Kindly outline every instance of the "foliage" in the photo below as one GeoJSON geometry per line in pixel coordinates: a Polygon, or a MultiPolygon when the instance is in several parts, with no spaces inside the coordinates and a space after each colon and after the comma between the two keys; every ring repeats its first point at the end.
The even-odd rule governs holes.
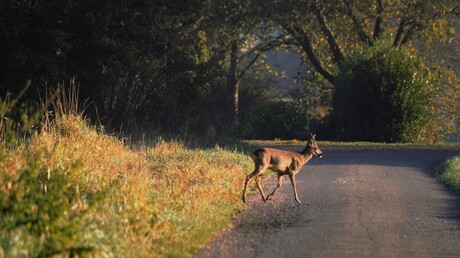
{"type": "Polygon", "coordinates": [[[454,156],[439,164],[435,167],[437,178],[449,186],[456,189],[460,189],[460,157],[458,156],[454,156]]]}
{"type": "MultiPolygon", "coordinates": [[[[432,131],[425,133],[430,135],[427,140],[436,141],[441,133],[453,130],[452,125],[458,123],[458,108],[456,104],[460,95],[458,76],[460,71],[456,66],[456,61],[450,57],[458,47],[458,35],[460,8],[457,1],[444,0],[440,1],[424,1],[420,0],[398,1],[343,1],[339,0],[329,1],[306,0],[296,1],[280,1],[270,2],[253,0],[253,4],[261,17],[267,17],[276,24],[285,35],[287,43],[307,61],[309,73],[313,74],[316,81],[319,85],[324,81],[335,87],[342,63],[348,58],[349,53],[368,46],[372,46],[380,41],[385,41],[396,47],[404,46],[412,51],[414,55],[420,56],[432,71],[430,81],[437,81],[430,92],[431,98],[437,98],[430,107],[431,111],[436,114],[437,122],[431,121],[432,131]]],[[[322,131],[326,132],[333,128],[326,126],[322,131]]],[[[334,103],[329,103],[330,108],[334,103]]],[[[327,118],[322,121],[327,123],[327,118]]]]}
{"type": "Polygon", "coordinates": [[[361,48],[367,45],[372,45],[380,40],[385,40],[396,46],[406,45],[412,47],[416,46],[420,54],[428,54],[435,42],[443,44],[455,40],[456,34],[454,26],[450,21],[458,21],[459,7],[457,2],[448,0],[434,1],[412,0],[403,1],[395,0],[384,1],[380,0],[352,1],[335,0],[331,1],[304,0],[296,1],[280,1],[270,2],[259,0],[252,0],[255,9],[261,17],[267,17],[281,27],[292,40],[292,45],[297,47],[298,51],[309,61],[313,70],[333,85],[340,63],[346,56],[350,52],[357,48],[361,48]]]}
{"type": "Polygon", "coordinates": [[[251,112],[250,119],[248,119],[242,127],[244,128],[243,134],[245,138],[250,139],[258,138],[259,139],[273,139],[277,138],[288,139],[302,139],[306,137],[308,133],[305,127],[306,123],[305,115],[299,109],[295,102],[279,100],[265,103],[255,107],[251,112]]]}
{"type": "Polygon", "coordinates": [[[39,257],[59,255],[81,255],[91,252],[99,253],[108,247],[101,243],[114,241],[102,232],[95,217],[88,216],[89,211],[94,210],[94,205],[101,202],[97,200],[101,197],[102,191],[95,191],[74,182],[75,173],[86,173],[81,170],[81,161],[75,161],[67,163],[63,162],[58,166],[48,167],[41,162],[53,155],[46,147],[32,151],[24,150],[22,164],[17,164],[20,168],[16,171],[12,171],[10,167],[6,166],[13,158],[11,154],[3,152],[1,161],[3,168],[0,173],[3,182],[1,199],[0,203],[1,213],[0,226],[1,230],[0,239],[4,255],[13,257],[24,255],[32,257],[39,257]]]}
{"type": "Polygon", "coordinates": [[[201,248],[211,236],[230,223],[230,218],[241,208],[240,194],[242,182],[251,165],[247,157],[235,151],[227,151],[218,147],[207,150],[191,150],[176,142],[159,141],[155,146],[133,150],[124,145],[122,141],[101,132],[101,128],[89,126],[82,116],[57,103],[54,107],[64,107],[45,115],[39,130],[31,130],[30,138],[18,140],[16,146],[1,145],[0,154],[0,254],[10,257],[21,256],[33,257],[52,256],[119,256],[138,257],[179,255],[190,256],[201,248]]]}
{"type": "Polygon", "coordinates": [[[424,129],[431,117],[429,108],[430,104],[430,82],[428,78],[428,72],[423,66],[420,60],[416,59],[409,51],[403,48],[397,48],[384,43],[380,43],[355,52],[342,64],[339,75],[337,77],[334,101],[333,121],[337,129],[338,137],[353,140],[396,142],[416,142],[425,140],[424,129]]]}
{"type": "MultiPolygon", "coordinates": [[[[228,1],[224,3],[215,0],[167,1],[130,0],[113,2],[108,0],[30,1],[5,0],[0,2],[0,40],[3,46],[0,50],[0,96],[5,97],[8,92],[18,95],[29,81],[31,90],[22,97],[26,107],[37,105],[42,97],[59,82],[68,81],[72,78],[81,83],[80,98],[93,106],[85,112],[91,120],[101,122],[108,131],[155,131],[161,134],[202,134],[214,128],[217,135],[228,135],[240,118],[245,119],[250,115],[238,106],[250,106],[237,94],[249,85],[243,78],[254,76],[264,64],[262,59],[267,51],[284,48],[295,49],[309,65],[309,71],[322,87],[327,81],[329,89],[333,86],[342,60],[354,49],[373,44],[379,40],[387,40],[397,46],[403,45],[418,52],[432,68],[442,72],[442,85],[459,85],[457,76],[434,50],[436,44],[457,44],[458,4],[451,0],[433,1],[412,0],[404,1],[389,1],[371,0],[360,2],[338,0],[328,1],[307,0],[295,1],[228,1]]],[[[312,110],[322,109],[321,114],[330,109],[330,98],[322,98],[326,101],[311,102],[308,98],[302,101],[309,104],[307,117],[313,115],[312,110]]],[[[456,99],[443,88],[435,92],[444,92],[449,101],[442,102],[446,118],[452,113],[456,99]]],[[[273,90],[275,97],[280,99],[279,91],[273,90]]],[[[258,105],[267,100],[259,99],[258,105]]],[[[256,76],[262,78],[266,73],[256,76]]],[[[309,98],[307,93],[301,97],[309,98]]]]}

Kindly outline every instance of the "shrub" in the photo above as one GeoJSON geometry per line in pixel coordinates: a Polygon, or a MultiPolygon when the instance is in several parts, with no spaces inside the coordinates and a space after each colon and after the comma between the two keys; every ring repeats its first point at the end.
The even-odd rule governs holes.
{"type": "Polygon", "coordinates": [[[334,99],[333,123],[336,128],[337,136],[342,139],[349,140],[381,141],[388,142],[418,142],[424,139],[424,127],[430,119],[429,105],[430,103],[428,73],[421,61],[405,48],[397,48],[383,42],[379,42],[371,47],[366,47],[353,53],[342,65],[336,81],[336,88],[334,99]]]}
{"type": "Polygon", "coordinates": [[[443,182],[447,185],[455,189],[460,189],[460,156],[454,156],[439,164],[435,167],[436,172],[437,176],[438,179],[443,182]]]}
{"type": "Polygon", "coordinates": [[[255,107],[246,121],[242,121],[242,133],[245,138],[250,139],[273,139],[277,138],[290,139],[298,139],[303,138],[307,135],[306,128],[307,122],[305,117],[294,102],[280,100],[275,101],[269,101],[255,107]]]}

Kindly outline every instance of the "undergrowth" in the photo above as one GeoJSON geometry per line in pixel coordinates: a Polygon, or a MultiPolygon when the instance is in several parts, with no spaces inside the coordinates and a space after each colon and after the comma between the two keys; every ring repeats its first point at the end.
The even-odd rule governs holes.
{"type": "Polygon", "coordinates": [[[30,137],[17,141],[14,146],[7,144],[7,133],[2,134],[0,153],[0,257],[86,256],[111,257],[191,256],[204,246],[208,240],[222,228],[230,225],[231,219],[241,207],[240,194],[245,175],[252,165],[247,157],[240,153],[219,148],[190,150],[177,141],[159,141],[152,147],[128,148],[121,140],[103,133],[100,128],[89,125],[75,109],[59,106],[52,117],[43,115],[40,129],[30,133],[30,137]]]}
{"type": "Polygon", "coordinates": [[[438,179],[447,185],[455,189],[460,189],[460,156],[454,156],[439,164],[435,168],[438,179]]]}

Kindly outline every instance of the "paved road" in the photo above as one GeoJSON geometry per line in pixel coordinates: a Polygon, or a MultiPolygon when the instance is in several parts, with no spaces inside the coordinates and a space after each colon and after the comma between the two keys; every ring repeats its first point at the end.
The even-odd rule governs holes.
{"type": "MultiPolygon", "coordinates": [[[[244,212],[235,219],[235,227],[223,233],[197,255],[199,257],[388,257],[460,257],[460,195],[436,181],[431,170],[433,164],[457,152],[442,150],[387,149],[382,150],[338,149],[322,149],[325,155],[323,159],[312,159],[297,176],[297,185],[302,203],[298,204],[294,201],[293,192],[289,180],[286,180],[273,201],[263,203],[257,191],[251,197],[244,212]]],[[[272,174],[264,177],[263,184],[265,192],[270,192],[276,185],[276,176],[272,174]]]]}

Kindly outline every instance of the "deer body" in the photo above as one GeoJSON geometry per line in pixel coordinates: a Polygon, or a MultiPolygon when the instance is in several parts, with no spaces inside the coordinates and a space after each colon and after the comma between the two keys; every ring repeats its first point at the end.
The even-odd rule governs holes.
{"type": "Polygon", "coordinates": [[[306,163],[314,156],[322,157],[322,153],[315,141],[315,137],[313,134],[312,137],[308,142],[307,146],[301,153],[269,148],[264,148],[254,151],[251,155],[251,157],[254,161],[255,168],[253,172],[246,177],[246,179],[243,194],[243,202],[247,202],[245,197],[247,186],[251,179],[255,178],[256,183],[263,200],[264,201],[271,199],[282,184],[283,176],[288,175],[292,184],[294,192],[295,200],[300,203],[297,193],[295,176],[306,163]],[[268,168],[278,174],[278,185],[266,198],[261,185],[261,176],[268,168]]]}
{"type": "Polygon", "coordinates": [[[265,169],[269,169],[282,175],[288,175],[292,173],[297,173],[300,168],[309,161],[312,157],[312,155],[303,155],[299,153],[276,149],[268,148],[264,148],[254,151],[251,155],[251,157],[257,165],[264,167],[268,164],[268,167],[265,169]]]}

